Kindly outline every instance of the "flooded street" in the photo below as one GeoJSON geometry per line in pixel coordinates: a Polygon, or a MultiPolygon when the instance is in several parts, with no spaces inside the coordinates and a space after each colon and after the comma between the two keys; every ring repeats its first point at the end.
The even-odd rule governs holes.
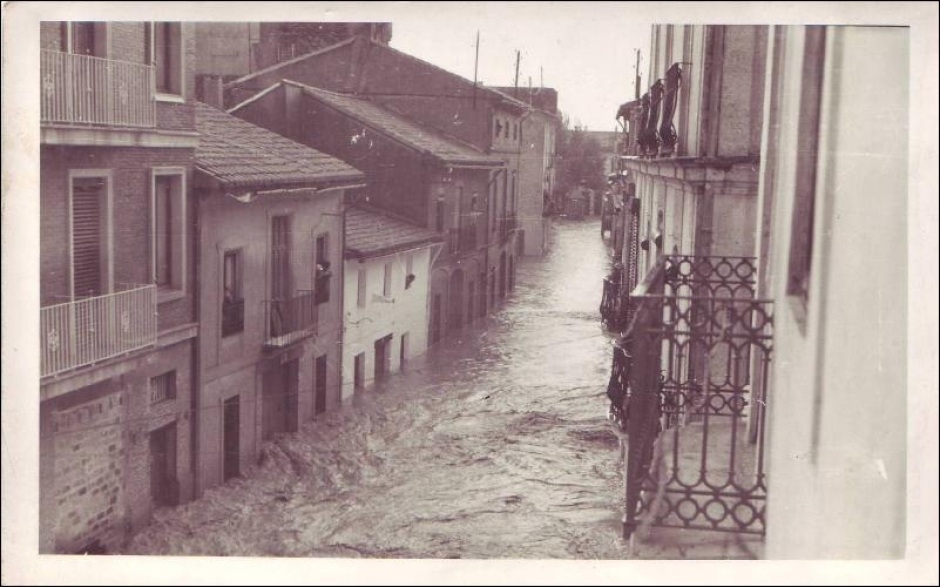
{"type": "Polygon", "coordinates": [[[602,277],[609,268],[609,258],[597,221],[571,222],[559,219],[554,225],[552,250],[542,258],[519,262],[515,288],[500,311],[438,345],[421,360],[409,363],[404,372],[359,394],[341,409],[266,449],[261,463],[249,478],[235,480],[182,507],[158,511],[152,525],[136,536],[124,552],[132,554],[165,554],[483,558],[624,558],[627,550],[619,538],[622,497],[618,444],[607,424],[605,387],[610,363],[610,337],[601,329],[598,310],[602,277]]]}

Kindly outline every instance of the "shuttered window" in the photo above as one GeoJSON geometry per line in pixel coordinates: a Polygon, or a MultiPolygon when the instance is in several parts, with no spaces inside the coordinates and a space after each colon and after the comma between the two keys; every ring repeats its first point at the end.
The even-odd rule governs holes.
{"type": "Polygon", "coordinates": [[[364,308],[367,304],[367,271],[364,267],[358,270],[358,290],[357,305],[364,308]]]}
{"type": "Polygon", "coordinates": [[[406,257],[405,282],[405,289],[409,289],[414,281],[414,253],[408,253],[406,257]]]}
{"type": "Polygon", "coordinates": [[[165,176],[157,176],[155,180],[155,275],[155,280],[158,286],[172,286],[172,263],[173,257],[172,242],[173,226],[172,222],[173,214],[173,191],[171,182],[172,178],[165,176]]]}
{"type": "Polygon", "coordinates": [[[318,304],[328,303],[330,299],[331,277],[331,267],[329,259],[329,234],[324,234],[316,237],[315,246],[316,271],[315,280],[315,302],[318,304]]]}
{"type": "Polygon", "coordinates": [[[386,297],[390,297],[392,293],[392,262],[386,262],[384,266],[383,285],[383,295],[386,297]]]}
{"type": "Polygon", "coordinates": [[[152,176],[151,227],[152,280],[163,290],[184,290],[185,274],[184,266],[185,262],[185,189],[183,172],[169,169],[155,169],[152,176]]]}
{"type": "Polygon", "coordinates": [[[272,220],[271,253],[272,259],[272,299],[283,300],[289,298],[290,282],[290,270],[289,250],[290,229],[288,216],[274,216],[272,220]]]}
{"type": "Polygon", "coordinates": [[[155,70],[155,77],[157,92],[165,94],[181,94],[182,84],[182,74],[180,65],[181,49],[181,34],[180,23],[162,22],[154,22],[149,25],[147,33],[148,39],[149,56],[155,70]]]}
{"type": "Polygon", "coordinates": [[[103,216],[106,179],[102,177],[73,178],[72,187],[72,229],[73,289],[75,296],[79,297],[99,295],[103,292],[103,282],[104,234],[105,220],[103,216]]]}

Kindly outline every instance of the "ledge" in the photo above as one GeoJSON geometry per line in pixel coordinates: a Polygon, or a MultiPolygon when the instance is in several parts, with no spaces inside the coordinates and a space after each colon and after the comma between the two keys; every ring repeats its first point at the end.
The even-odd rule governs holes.
{"type": "Polygon", "coordinates": [[[66,125],[42,124],[41,129],[41,144],[46,145],[94,146],[113,147],[189,148],[194,149],[198,145],[199,135],[194,131],[130,128],[102,127],[81,127],[66,125]]]}

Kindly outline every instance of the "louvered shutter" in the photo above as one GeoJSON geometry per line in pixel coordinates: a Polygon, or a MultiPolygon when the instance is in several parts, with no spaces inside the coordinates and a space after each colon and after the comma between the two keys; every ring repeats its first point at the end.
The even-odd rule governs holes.
{"type": "Polygon", "coordinates": [[[72,245],[74,280],[74,296],[80,297],[102,294],[102,217],[102,201],[106,181],[102,178],[74,178],[72,186],[72,245]]]}

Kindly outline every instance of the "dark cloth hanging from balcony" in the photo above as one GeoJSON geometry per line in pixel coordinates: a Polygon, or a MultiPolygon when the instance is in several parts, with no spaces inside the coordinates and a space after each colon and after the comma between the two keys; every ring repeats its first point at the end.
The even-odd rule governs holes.
{"type": "Polygon", "coordinates": [[[648,91],[641,97],[641,110],[639,126],[637,133],[637,142],[639,149],[641,155],[646,153],[649,147],[648,131],[650,115],[650,95],[648,91]]]}
{"type": "Polygon", "coordinates": [[[649,117],[646,129],[646,154],[655,156],[658,152],[661,141],[657,128],[657,124],[660,118],[660,111],[664,90],[662,80],[657,80],[650,89],[649,108],[649,117]]]}
{"type": "Polygon", "coordinates": [[[662,113],[659,134],[663,152],[671,153],[675,148],[678,138],[677,134],[673,121],[676,109],[678,95],[681,84],[681,67],[679,63],[675,63],[669,69],[666,74],[665,83],[665,92],[662,99],[662,113]]]}

